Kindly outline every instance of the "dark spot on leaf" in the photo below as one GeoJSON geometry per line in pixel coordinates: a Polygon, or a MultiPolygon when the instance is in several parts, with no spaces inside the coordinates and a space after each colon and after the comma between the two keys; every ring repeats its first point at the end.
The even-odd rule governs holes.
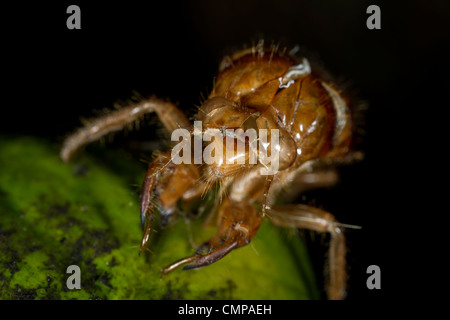
{"type": "Polygon", "coordinates": [[[104,272],[97,280],[99,282],[103,284],[108,287],[108,288],[113,289],[112,285],[110,284],[111,276],[108,272],[104,272]]]}
{"type": "Polygon", "coordinates": [[[37,296],[37,294],[35,289],[25,289],[17,285],[16,284],[16,289],[12,292],[12,296],[11,299],[14,300],[34,300],[37,296]]]}
{"type": "Polygon", "coordinates": [[[217,290],[213,289],[211,290],[207,293],[207,296],[213,298],[217,295],[217,290]]]}
{"type": "Polygon", "coordinates": [[[73,172],[74,176],[78,177],[82,177],[86,176],[89,172],[89,169],[87,165],[83,164],[76,164],[74,167],[73,172]]]}
{"type": "Polygon", "coordinates": [[[2,229],[0,225],[0,237],[4,236],[4,239],[0,238],[0,244],[2,240],[5,241],[6,239],[6,237],[13,235],[15,232],[15,230],[7,229],[2,229]]]}
{"type": "Polygon", "coordinates": [[[217,290],[218,296],[222,299],[234,299],[234,291],[236,290],[237,286],[231,279],[227,279],[225,287],[220,288],[217,290]]]}
{"type": "Polygon", "coordinates": [[[49,216],[52,217],[56,217],[60,215],[63,215],[68,213],[70,206],[70,204],[67,200],[67,202],[61,205],[57,204],[58,205],[53,205],[49,207],[49,216]]]}
{"type": "Polygon", "coordinates": [[[166,293],[162,296],[161,300],[183,300],[184,293],[188,292],[187,284],[185,282],[180,288],[176,289],[173,289],[172,286],[172,282],[170,281],[168,281],[167,285],[167,289],[166,293]]]}
{"type": "Polygon", "coordinates": [[[0,188],[0,197],[7,197],[8,195],[8,193],[4,190],[0,188]]]}
{"type": "Polygon", "coordinates": [[[81,228],[82,228],[86,225],[85,224],[84,222],[70,216],[68,216],[64,218],[63,222],[59,223],[57,227],[61,229],[67,233],[70,233],[72,227],[74,226],[78,226],[81,228]]]}
{"type": "Polygon", "coordinates": [[[21,260],[19,254],[16,250],[12,248],[9,237],[14,234],[15,230],[0,230],[0,249],[6,257],[5,261],[3,262],[3,266],[10,271],[11,275],[20,270],[17,264],[17,262],[21,260]]]}
{"type": "Polygon", "coordinates": [[[109,263],[109,266],[112,267],[117,266],[118,264],[115,257],[113,257],[109,263]]]}
{"type": "Polygon", "coordinates": [[[11,275],[14,275],[14,273],[20,270],[18,266],[17,265],[16,260],[14,260],[10,262],[7,262],[3,264],[5,268],[9,269],[9,270],[11,273],[11,275]]]}

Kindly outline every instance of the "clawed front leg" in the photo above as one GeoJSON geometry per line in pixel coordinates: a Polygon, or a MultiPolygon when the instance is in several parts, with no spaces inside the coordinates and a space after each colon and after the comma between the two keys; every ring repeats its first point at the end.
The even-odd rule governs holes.
{"type": "Polygon", "coordinates": [[[161,271],[164,275],[182,266],[186,269],[191,269],[203,267],[211,264],[219,260],[232,251],[249,243],[257,232],[261,222],[261,216],[253,206],[247,203],[233,201],[227,198],[223,203],[220,210],[218,220],[218,230],[215,236],[210,240],[203,244],[195,254],[189,257],[176,261],[161,271]],[[201,252],[207,252],[203,255],[201,252]]]}
{"type": "Polygon", "coordinates": [[[274,224],[286,227],[307,229],[319,232],[326,232],[330,234],[331,238],[328,257],[329,263],[327,290],[328,299],[343,299],[346,294],[346,282],[347,278],[346,269],[346,248],[344,232],[344,227],[360,228],[356,226],[342,224],[336,221],[333,215],[323,210],[305,205],[298,204],[296,205],[291,205],[275,206],[269,210],[269,216],[274,224]]]}
{"type": "Polygon", "coordinates": [[[163,224],[174,211],[178,200],[182,198],[186,198],[190,194],[198,194],[198,190],[201,185],[200,181],[200,174],[197,166],[190,164],[182,164],[176,165],[171,161],[170,152],[158,155],[155,160],[151,163],[145,176],[141,191],[140,204],[141,223],[144,229],[144,232],[140,247],[140,253],[147,247],[151,232],[153,223],[154,197],[157,196],[160,203],[159,210],[163,218],[163,224]]]}
{"type": "MultiPolygon", "coordinates": [[[[201,186],[199,168],[194,165],[184,164],[176,165],[171,162],[170,153],[158,155],[154,161],[150,164],[142,188],[140,203],[141,223],[144,229],[144,233],[140,247],[140,253],[146,248],[152,230],[153,220],[153,199],[156,194],[161,202],[160,211],[166,219],[173,211],[177,202],[180,198],[185,199],[195,198],[199,193],[201,186]]],[[[110,133],[121,130],[138,120],[148,113],[156,113],[167,131],[171,132],[179,128],[190,128],[190,123],[186,116],[173,103],[154,98],[148,98],[111,112],[105,115],[89,121],[81,128],[66,138],[60,152],[60,156],[64,162],[68,162],[77,150],[89,143],[93,142],[110,133]]]]}

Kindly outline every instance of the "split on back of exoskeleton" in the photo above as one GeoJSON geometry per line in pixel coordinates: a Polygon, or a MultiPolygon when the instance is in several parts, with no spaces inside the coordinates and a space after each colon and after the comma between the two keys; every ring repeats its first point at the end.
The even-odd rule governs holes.
{"type": "Polygon", "coordinates": [[[177,261],[163,270],[163,275],[182,266],[186,269],[203,267],[219,260],[232,251],[249,243],[257,232],[263,217],[267,215],[272,222],[285,227],[303,228],[330,233],[328,296],[335,299],[344,298],[346,289],[346,274],[344,225],[338,223],[329,212],[304,205],[274,205],[274,200],[287,193],[291,195],[305,190],[334,184],[337,178],[334,169],[334,164],[350,162],[360,157],[360,153],[354,153],[352,148],[354,131],[353,114],[347,100],[334,85],[317,74],[306,58],[295,56],[273,47],[264,47],[261,42],[258,45],[235,53],[223,60],[212,91],[207,100],[200,106],[196,119],[202,122],[202,130],[195,130],[186,116],[174,104],[153,98],[146,99],[93,121],[66,139],[60,156],[66,161],[81,146],[113,131],[121,130],[126,124],[134,121],[146,113],[155,112],[168,131],[183,128],[189,130],[189,139],[194,139],[210,130],[217,129],[224,135],[202,144],[203,149],[212,144],[227,151],[226,139],[234,138],[233,151],[242,152],[236,156],[247,161],[243,164],[229,163],[225,159],[209,164],[182,163],[175,165],[172,160],[170,151],[159,154],[149,166],[142,188],[140,202],[141,220],[144,230],[140,251],[144,250],[148,243],[152,229],[155,200],[159,203],[158,212],[166,218],[174,214],[178,202],[198,198],[214,184],[220,184],[223,200],[217,204],[217,234],[200,247],[195,254],[177,261]],[[278,141],[276,147],[267,143],[262,147],[251,148],[248,141],[226,133],[226,129],[244,129],[269,130],[276,129],[278,133],[278,141]],[[278,171],[268,173],[266,167],[259,160],[262,149],[275,147],[280,153],[278,171]],[[253,152],[258,159],[257,163],[248,163],[253,152]],[[239,149],[238,144],[243,144],[246,148],[239,149]]]}

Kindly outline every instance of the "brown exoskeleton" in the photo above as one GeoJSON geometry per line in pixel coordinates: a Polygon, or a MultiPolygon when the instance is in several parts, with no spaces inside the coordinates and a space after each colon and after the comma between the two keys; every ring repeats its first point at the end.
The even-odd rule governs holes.
{"type": "MultiPolygon", "coordinates": [[[[257,46],[234,53],[223,60],[211,94],[199,109],[197,120],[202,121],[203,131],[213,128],[221,130],[224,139],[214,139],[212,143],[227,148],[224,129],[278,129],[280,139],[275,147],[280,152],[278,171],[269,173],[259,160],[256,164],[245,163],[239,164],[220,161],[208,165],[191,163],[174,164],[170,152],[159,154],[149,166],[141,191],[140,206],[141,221],[144,231],[140,252],[146,248],[152,229],[155,197],[160,201],[160,214],[171,215],[179,202],[201,197],[202,193],[213,185],[220,183],[222,200],[218,202],[217,233],[193,255],[174,262],[162,271],[164,275],[181,266],[185,269],[204,267],[217,261],[232,251],[249,243],[257,232],[263,218],[268,217],[274,224],[287,227],[302,228],[330,234],[329,263],[327,293],[330,299],[342,299],[346,294],[346,249],[343,224],[338,223],[331,213],[303,204],[276,205],[274,200],[280,197],[291,198],[305,190],[334,184],[337,180],[335,168],[336,164],[351,162],[361,157],[361,153],[353,151],[355,125],[353,112],[348,101],[336,87],[311,68],[309,61],[273,47],[266,47],[260,42],[257,46]]],[[[188,129],[192,140],[197,133],[184,113],[171,103],[154,98],[150,98],[115,111],[106,116],[95,119],[66,139],[61,152],[62,159],[67,162],[74,152],[82,146],[114,131],[122,130],[126,125],[138,120],[145,114],[155,112],[166,129],[170,132],[180,128],[188,129]]],[[[233,137],[235,150],[238,144],[244,144],[246,148],[238,150],[237,157],[248,159],[251,151],[247,141],[233,137]]],[[[256,150],[257,157],[261,150],[256,150]]]]}

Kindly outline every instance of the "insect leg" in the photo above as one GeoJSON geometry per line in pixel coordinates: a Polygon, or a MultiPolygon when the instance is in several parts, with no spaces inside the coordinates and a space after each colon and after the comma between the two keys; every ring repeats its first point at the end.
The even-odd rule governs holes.
{"type": "Polygon", "coordinates": [[[233,250],[239,247],[239,243],[235,240],[236,241],[229,241],[225,242],[221,245],[209,253],[204,255],[200,254],[196,254],[186,258],[181,259],[173,263],[167,267],[163,269],[162,274],[165,275],[176,269],[181,266],[185,265],[183,269],[186,270],[192,269],[199,268],[209,265],[219,260],[229,253],[233,250]]]}
{"type": "Polygon", "coordinates": [[[73,155],[80,147],[97,140],[109,133],[123,130],[125,126],[130,124],[138,120],[146,114],[154,112],[158,115],[159,119],[170,133],[177,128],[187,128],[191,125],[186,117],[173,103],[164,101],[156,98],[149,98],[120,109],[113,111],[106,115],[89,121],[86,125],[70,135],[64,140],[62,148],[60,152],[60,156],[64,162],[68,162],[73,155]]]}
{"type": "Polygon", "coordinates": [[[183,164],[175,165],[171,160],[171,154],[170,153],[159,154],[154,161],[150,164],[144,179],[141,191],[140,204],[140,209],[141,223],[144,228],[144,233],[140,248],[140,253],[146,248],[150,235],[152,226],[154,205],[153,198],[157,196],[160,203],[159,211],[163,216],[163,225],[174,211],[178,200],[181,198],[189,198],[196,188],[200,178],[200,174],[197,166],[190,164],[183,164]]]}
{"type": "Polygon", "coordinates": [[[164,269],[162,273],[166,274],[184,265],[184,269],[191,269],[203,267],[211,264],[219,260],[232,251],[249,243],[257,232],[261,222],[261,216],[253,206],[244,202],[236,202],[226,198],[224,201],[219,213],[218,222],[218,230],[215,236],[210,240],[201,246],[201,251],[206,251],[206,254],[197,253],[189,257],[176,261],[164,269]]]}
{"type": "Polygon", "coordinates": [[[346,281],[347,277],[346,270],[346,248],[344,232],[345,227],[359,228],[359,227],[342,224],[336,221],[333,215],[323,210],[305,205],[299,204],[295,205],[290,205],[274,206],[268,213],[271,220],[274,224],[286,227],[307,229],[319,232],[328,232],[331,236],[330,247],[328,252],[329,268],[328,273],[329,277],[327,285],[327,294],[329,299],[343,299],[346,294],[346,281]]]}
{"type": "Polygon", "coordinates": [[[154,207],[152,201],[153,195],[153,191],[157,184],[160,177],[168,163],[170,158],[168,158],[161,153],[149,166],[149,168],[145,176],[140,197],[140,210],[141,224],[144,229],[144,234],[140,246],[140,253],[146,248],[151,234],[153,223],[153,213],[154,207]]]}

